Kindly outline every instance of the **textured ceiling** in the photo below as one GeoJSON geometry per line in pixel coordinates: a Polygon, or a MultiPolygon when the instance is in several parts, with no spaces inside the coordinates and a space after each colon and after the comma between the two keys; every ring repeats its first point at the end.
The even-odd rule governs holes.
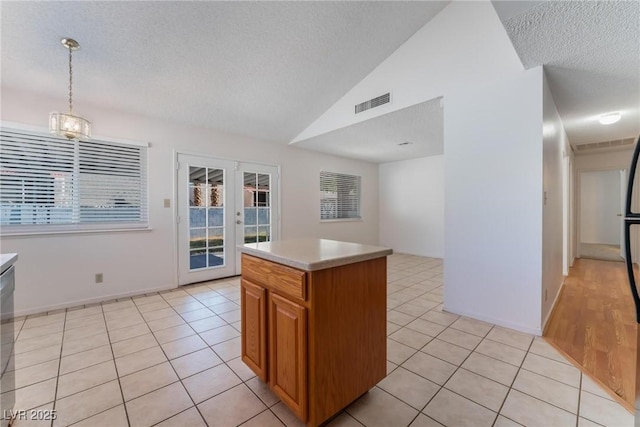
{"type": "Polygon", "coordinates": [[[95,2],[13,2],[1,1],[1,57],[2,85],[60,97],[60,109],[66,102],[67,56],[59,41],[65,35],[80,41],[81,50],[74,54],[74,98],[76,109],[81,115],[84,103],[218,129],[237,134],[286,143],[311,123],[442,9],[449,2],[153,2],[139,1],[95,2]]]}
{"type": "Polygon", "coordinates": [[[432,100],[386,114],[299,142],[294,146],[379,163],[443,154],[443,110],[441,106],[441,98],[432,100]],[[408,141],[412,143],[408,145],[397,145],[408,141]]]}
{"type": "MultiPolygon", "coordinates": [[[[143,1],[93,2],[53,2],[1,1],[0,6],[1,70],[2,86],[60,97],[60,109],[66,104],[67,57],[58,40],[66,35],[76,38],[83,48],[74,55],[74,98],[78,113],[88,104],[223,130],[232,133],[287,143],[325,111],[422,26],[446,6],[448,2],[147,2],[143,1]]],[[[640,134],[640,1],[507,1],[493,0],[494,7],[526,68],[542,65],[572,145],[631,137],[640,134]],[[599,114],[620,110],[624,118],[618,123],[607,127],[596,123],[599,114]]],[[[411,107],[360,128],[364,138],[352,136],[355,142],[347,142],[343,137],[353,130],[344,129],[331,133],[337,140],[319,137],[299,146],[376,161],[387,161],[439,152],[428,147],[436,136],[427,129],[423,139],[398,131],[414,132],[400,116],[418,113],[411,107]],[[396,147],[390,140],[413,140],[414,146],[396,147]],[[394,136],[389,130],[392,123],[402,123],[394,136]],[[388,130],[370,133],[377,125],[388,130]]],[[[418,119],[415,128],[441,119],[441,109],[422,111],[434,117],[418,119]]]]}
{"type": "Polygon", "coordinates": [[[534,6],[525,11],[506,12],[504,2],[494,1],[494,5],[526,69],[543,64],[552,93],[570,141],[574,145],[637,136],[640,132],[640,1],[566,1],[522,2],[534,6]],[[597,122],[599,115],[614,111],[621,111],[622,121],[606,127],[597,122]]]}

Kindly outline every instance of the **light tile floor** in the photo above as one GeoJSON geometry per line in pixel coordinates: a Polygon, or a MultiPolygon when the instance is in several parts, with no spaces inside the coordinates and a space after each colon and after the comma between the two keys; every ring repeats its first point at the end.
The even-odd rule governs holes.
{"type": "MultiPolygon", "coordinates": [[[[14,426],[203,426],[301,426],[289,410],[240,360],[239,279],[235,278],[185,287],[165,293],[147,295],[16,319],[16,409],[36,409],[35,415],[45,415],[54,408],[58,414],[55,421],[18,420],[14,426]]],[[[388,261],[388,376],[331,422],[330,426],[520,426],[633,426],[633,417],[542,339],[442,311],[442,260],[394,253],[388,261]]]]}

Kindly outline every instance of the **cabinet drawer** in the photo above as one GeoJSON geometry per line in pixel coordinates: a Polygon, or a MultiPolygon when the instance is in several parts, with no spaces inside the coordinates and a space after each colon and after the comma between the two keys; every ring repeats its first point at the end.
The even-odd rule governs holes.
{"type": "Polygon", "coordinates": [[[246,254],[242,254],[242,276],[247,279],[276,291],[284,295],[291,296],[306,301],[306,275],[304,271],[296,269],[252,256],[246,254]]]}

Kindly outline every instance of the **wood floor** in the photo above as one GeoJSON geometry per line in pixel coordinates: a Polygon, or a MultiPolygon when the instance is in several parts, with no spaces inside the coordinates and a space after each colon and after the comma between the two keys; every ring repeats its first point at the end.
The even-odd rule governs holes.
{"type": "Polygon", "coordinates": [[[625,263],[585,259],[577,259],[565,281],[564,288],[546,328],[544,336],[549,342],[572,358],[588,373],[617,395],[632,409],[635,397],[636,333],[635,311],[626,275],[625,263]]]}

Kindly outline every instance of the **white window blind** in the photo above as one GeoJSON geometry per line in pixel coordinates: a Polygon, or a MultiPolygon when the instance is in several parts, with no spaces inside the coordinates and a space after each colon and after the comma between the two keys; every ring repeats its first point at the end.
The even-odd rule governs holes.
{"type": "Polygon", "coordinates": [[[147,178],[147,146],[97,140],[83,141],[71,141],[44,133],[3,128],[0,131],[0,224],[3,234],[26,232],[128,228],[148,227],[147,178]]]}
{"type": "Polygon", "coordinates": [[[361,176],[356,176],[343,174],[332,172],[320,171],[320,200],[321,220],[344,219],[360,219],[360,196],[361,176]]]}

